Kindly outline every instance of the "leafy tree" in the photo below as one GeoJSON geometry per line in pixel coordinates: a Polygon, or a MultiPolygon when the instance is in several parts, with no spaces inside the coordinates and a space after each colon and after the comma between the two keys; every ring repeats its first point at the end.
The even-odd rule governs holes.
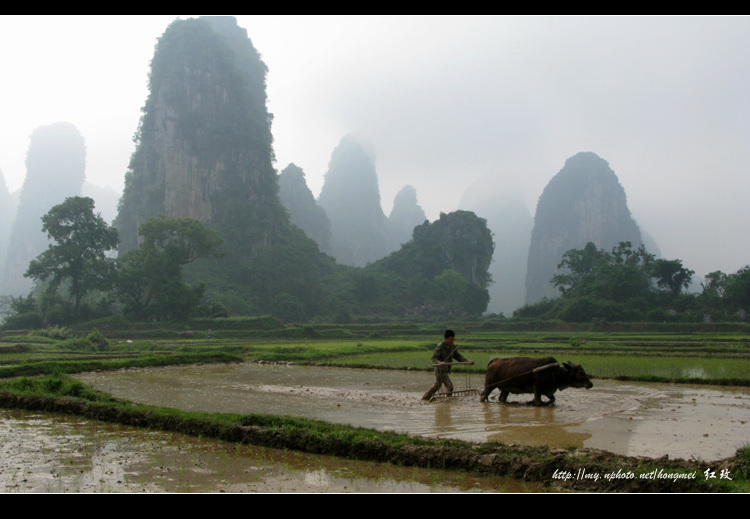
{"type": "Polygon", "coordinates": [[[126,311],[140,317],[152,316],[161,319],[178,319],[187,317],[200,300],[205,290],[203,285],[194,287],[183,281],[183,266],[201,258],[210,258],[223,256],[218,250],[224,241],[216,231],[191,218],[178,219],[161,215],[145,221],[138,230],[143,242],[139,247],[126,253],[119,262],[117,290],[119,300],[125,305],[126,311]]]}
{"type": "Polygon", "coordinates": [[[728,276],[726,288],[726,300],[732,310],[743,310],[747,311],[750,307],[750,266],[745,266],[736,273],[728,276]]]}
{"type": "Polygon", "coordinates": [[[563,295],[568,294],[577,293],[580,295],[586,292],[586,287],[591,283],[593,279],[608,262],[607,254],[603,250],[597,249],[593,242],[588,242],[583,249],[573,249],[569,250],[563,254],[562,260],[557,266],[561,273],[554,276],[551,281],[561,292],[563,295]]]}
{"type": "Polygon", "coordinates": [[[725,292],[728,282],[728,277],[723,271],[715,271],[706,275],[701,285],[704,294],[709,294],[717,296],[720,298],[724,297],[725,292]]]}
{"type": "Polygon", "coordinates": [[[631,242],[621,242],[609,252],[597,248],[591,241],[582,249],[571,249],[565,253],[558,267],[561,273],[553,277],[551,281],[566,297],[592,296],[596,298],[609,299],[620,302],[645,296],[650,290],[651,266],[654,260],[653,255],[649,254],[643,246],[633,251],[631,242]]]}
{"type": "Polygon", "coordinates": [[[412,239],[399,250],[369,265],[353,276],[352,290],[355,302],[372,314],[423,319],[431,319],[481,315],[486,309],[489,298],[487,286],[493,281],[488,271],[494,250],[494,242],[485,220],[468,211],[456,211],[448,214],[441,213],[440,218],[433,223],[427,222],[414,228],[412,239]]]}
{"type": "Polygon", "coordinates": [[[659,259],[654,262],[653,269],[653,277],[656,278],[658,286],[675,296],[679,295],[683,289],[687,289],[691,282],[694,271],[683,267],[682,261],[678,259],[672,260],[659,259]]]}
{"type": "Polygon", "coordinates": [[[27,271],[24,275],[38,281],[49,281],[48,291],[55,292],[64,280],[68,280],[70,294],[73,298],[74,314],[79,315],[81,301],[86,293],[92,290],[110,288],[114,276],[115,260],[108,256],[108,252],[114,250],[119,242],[117,229],[109,227],[99,214],[94,214],[94,200],[86,197],[69,197],[61,204],[55,206],[42,217],[43,229],[50,239],[56,242],[30,263],[27,271]]]}
{"type": "Polygon", "coordinates": [[[8,330],[33,329],[42,327],[43,322],[41,313],[33,295],[29,295],[29,297],[25,298],[21,296],[17,298],[8,295],[10,300],[9,307],[6,311],[6,317],[1,328],[8,330]]]}
{"type": "Polygon", "coordinates": [[[269,312],[285,320],[305,320],[316,312],[325,299],[324,290],[319,272],[321,258],[316,243],[304,236],[302,231],[295,229],[293,238],[286,243],[259,247],[256,254],[248,263],[248,267],[243,274],[244,286],[251,286],[258,301],[257,306],[265,312],[269,312]]]}
{"type": "Polygon", "coordinates": [[[444,270],[454,270],[460,274],[468,281],[484,289],[493,281],[488,270],[495,248],[491,233],[487,227],[486,220],[469,211],[456,211],[448,214],[441,213],[439,219],[433,223],[427,222],[414,228],[412,239],[399,250],[373,264],[374,268],[381,268],[405,277],[421,275],[431,279],[442,274],[444,270]]]}
{"type": "Polygon", "coordinates": [[[558,303],[553,302],[545,307],[523,309],[525,314],[544,313],[548,318],[555,317],[570,321],[582,322],[594,319],[621,320],[630,321],[645,318],[663,320],[667,316],[674,316],[672,310],[684,313],[694,309],[695,297],[681,293],[689,287],[694,272],[683,267],[681,260],[657,259],[642,246],[634,250],[630,242],[621,242],[608,252],[588,242],[583,249],[571,249],[564,254],[558,267],[561,271],[550,280],[561,291],[562,297],[558,303]]]}
{"type": "Polygon", "coordinates": [[[728,275],[721,271],[715,271],[708,274],[704,277],[704,281],[700,283],[702,291],[696,298],[704,315],[709,314],[720,315],[724,313],[726,306],[725,294],[730,279],[728,275]]]}
{"type": "Polygon", "coordinates": [[[633,250],[631,242],[620,242],[610,252],[611,259],[604,271],[606,275],[597,295],[605,299],[611,299],[618,302],[625,302],[645,304],[645,300],[650,295],[652,288],[652,267],[654,260],[654,256],[646,251],[642,244],[637,250],[633,250]]]}
{"type": "Polygon", "coordinates": [[[489,299],[487,290],[468,281],[455,270],[445,270],[434,278],[433,299],[432,303],[434,307],[433,315],[448,318],[463,318],[480,316],[486,309],[489,299]]]}
{"type": "Polygon", "coordinates": [[[13,303],[13,296],[4,295],[0,297],[0,322],[9,316],[13,315],[12,307],[13,303]]]}

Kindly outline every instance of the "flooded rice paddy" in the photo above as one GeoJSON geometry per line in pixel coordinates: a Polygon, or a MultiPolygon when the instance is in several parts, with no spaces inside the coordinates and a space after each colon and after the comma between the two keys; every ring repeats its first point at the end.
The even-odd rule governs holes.
{"type": "MultiPolygon", "coordinates": [[[[478,402],[478,396],[443,398],[426,404],[419,398],[433,382],[432,373],[243,363],[238,365],[188,366],[80,374],[80,379],[119,398],[141,403],[194,411],[272,414],[305,417],[431,437],[448,437],[474,441],[496,440],[511,444],[594,447],[625,455],[697,459],[711,461],[732,456],[738,448],[750,442],[750,390],[739,388],[629,383],[595,380],[593,390],[569,389],[558,393],[556,406],[539,408],[525,405],[531,395],[511,395],[508,405],[478,402]]],[[[38,413],[0,409],[0,492],[544,492],[546,487],[498,477],[483,477],[448,471],[435,471],[271,449],[38,413]]],[[[484,377],[452,374],[456,389],[480,388],[484,377]]]]}
{"type": "Polygon", "coordinates": [[[500,477],[482,477],[454,471],[437,471],[372,462],[365,462],[223,442],[215,440],[89,421],[79,418],[0,409],[0,493],[52,492],[236,492],[304,492],[311,493],[334,492],[532,492],[540,489],[540,485],[526,484],[500,477]]]}
{"type": "MultiPolygon", "coordinates": [[[[697,459],[710,461],[733,456],[737,448],[750,443],[750,389],[635,383],[595,380],[593,389],[568,389],[558,393],[556,406],[538,407],[524,405],[532,395],[512,395],[506,407],[495,402],[479,403],[478,396],[445,398],[426,403],[419,398],[434,380],[432,373],[403,371],[351,369],[244,363],[237,365],[190,366],[83,374],[80,379],[117,397],[141,403],[194,411],[271,414],[305,417],[430,437],[448,437],[472,441],[500,441],[511,444],[593,447],[624,455],[697,459]]],[[[483,377],[476,375],[469,376],[453,373],[455,389],[481,388],[483,377]]]]}

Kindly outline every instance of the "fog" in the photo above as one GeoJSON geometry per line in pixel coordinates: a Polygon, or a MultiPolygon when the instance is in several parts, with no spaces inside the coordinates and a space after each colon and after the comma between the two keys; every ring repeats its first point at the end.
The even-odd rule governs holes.
{"type": "MultiPolygon", "coordinates": [[[[591,151],[608,161],[627,193],[630,210],[642,229],[651,234],[666,258],[679,258],[700,277],[714,269],[732,273],[750,262],[750,212],[746,207],[750,184],[747,172],[750,156],[750,17],[697,17],[253,16],[239,15],[238,20],[268,65],[268,108],[274,114],[273,131],[278,171],[293,162],[304,170],[311,190],[318,196],[331,153],[343,136],[354,131],[373,149],[384,211],[389,214],[396,193],[406,184],[412,185],[429,219],[457,209],[463,192],[480,178],[491,177],[499,186],[520,187],[531,214],[546,183],[562,168],[567,158],[581,151],[591,151]]],[[[192,15],[140,16],[3,16],[0,20],[0,169],[11,192],[22,186],[30,134],[37,127],[64,120],[75,125],[86,139],[88,182],[121,190],[147,88],[148,67],[156,41],[173,19],[192,15]]]]}

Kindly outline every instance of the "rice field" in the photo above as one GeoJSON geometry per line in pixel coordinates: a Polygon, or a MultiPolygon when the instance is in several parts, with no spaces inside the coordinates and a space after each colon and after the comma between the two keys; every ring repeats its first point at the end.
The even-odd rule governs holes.
{"type": "MultiPolygon", "coordinates": [[[[488,361],[497,357],[529,356],[534,357],[553,356],[560,362],[580,363],[591,377],[745,385],[750,385],[750,337],[741,333],[708,333],[512,332],[457,331],[459,352],[476,363],[472,366],[456,366],[454,372],[484,373],[488,361]]],[[[397,369],[431,370],[431,354],[441,335],[409,334],[379,337],[290,339],[250,337],[246,338],[222,338],[221,330],[216,330],[212,340],[141,339],[135,341],[111,340],[107,351],[95,351],[82,347],[81,338],[60,341],[24,339],[20,336],[6,337],[0,341],[0,365],[7,366],[46,361],[122,360],[139,357],[145,354],[172,355],[188,353],[224,353],[238,356],[247,361],[318,363],[397,369]]]]}

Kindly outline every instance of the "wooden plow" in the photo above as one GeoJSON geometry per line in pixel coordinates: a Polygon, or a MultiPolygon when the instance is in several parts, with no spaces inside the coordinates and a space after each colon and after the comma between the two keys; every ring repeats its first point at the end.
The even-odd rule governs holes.
{"type": "MultiPolygon", "coordinates": [[[[477,396],[480,394],[479,390],[471,387],[470,372],[465,372],[465,385],[466,389],[449,392],[435,393],[430,399],[430,401],[441,398],[471,396],[473,395],[477,396]]],[[[469,365],[473,363],[469,362],[453,362],[448,364],[433,364],[433,367],[451,365],[462,365],[460,364],[469,365]]]]}

